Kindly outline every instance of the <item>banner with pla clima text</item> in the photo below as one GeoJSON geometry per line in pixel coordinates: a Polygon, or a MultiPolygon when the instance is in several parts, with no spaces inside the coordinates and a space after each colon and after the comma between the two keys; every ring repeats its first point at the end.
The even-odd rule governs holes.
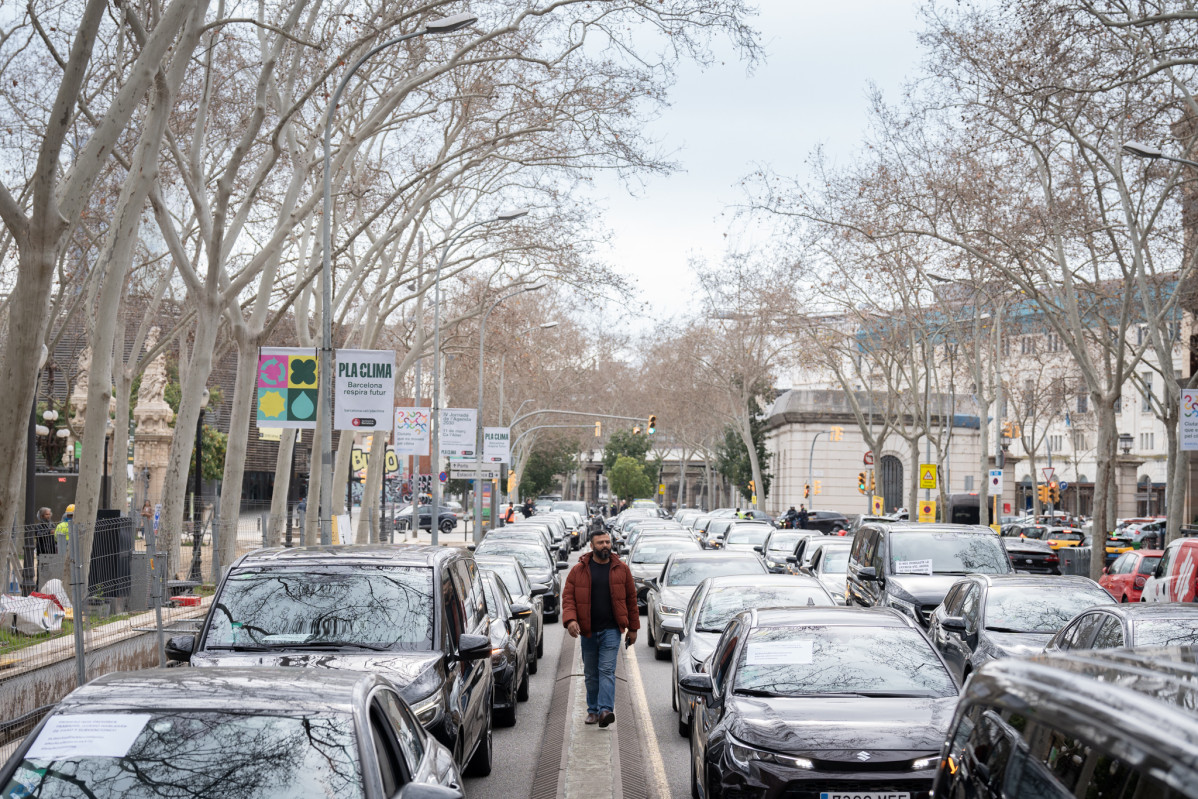
{"type": "Polygon", "coordinates": [[[365,431],[391,429],[394,407],[394,372],[395,352],[391,350],[362,350],[340,349],[335,351],[334,368],[334,429],[341,430],[365,431]]]}

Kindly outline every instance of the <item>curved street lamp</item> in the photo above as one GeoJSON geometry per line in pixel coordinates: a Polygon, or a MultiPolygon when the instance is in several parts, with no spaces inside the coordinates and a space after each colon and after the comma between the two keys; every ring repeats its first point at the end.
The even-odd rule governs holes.
{"type": "Polygon", "coordinates": [[[478,17],[468,13],[459,13],[427,24],[421,29],[391,39],[369,50],[352,65],[337,85],[326,112],[323,141],[322,296],[322,337],[319,364],[318,417],[321,430],[321,481],[319,493],[319,511],[321,544],[331,545],[332,458],[331,442],[332,434],[332,306],[331,221],[332,211],[331,188],[331,142],[333,114],[350,79],[365,62],[381,51],[402,42],[428,34],[445,34],[459,30],[476,22],[478,17]]]}

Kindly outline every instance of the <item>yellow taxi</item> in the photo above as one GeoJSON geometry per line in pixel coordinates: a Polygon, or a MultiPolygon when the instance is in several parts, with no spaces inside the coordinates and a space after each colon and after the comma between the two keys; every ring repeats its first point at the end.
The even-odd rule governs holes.
{"type": "Polygon", "coordinates": [[[1042,538],[1053,550],[1083,546],[1086,542],[1086,537],[1083,531],[1072,528],[1047,528],[1042,538]]]}

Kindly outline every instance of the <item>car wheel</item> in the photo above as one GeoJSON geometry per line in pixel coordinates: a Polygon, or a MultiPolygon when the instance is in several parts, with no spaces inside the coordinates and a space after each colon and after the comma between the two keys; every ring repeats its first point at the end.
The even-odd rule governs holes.
{"type": "Polygon", "coordinates": [[[530,680],[529,676],[530,672],[527,663],[526,668],[522,679],[518,687],[516,695],[516,699],[521,702],[528,701],[530,695],[529,688],[530,680]]]}
{"type": "Polygon", "coordinates": [[[689,738],[691,734],[691,731],[689,719],[684,719],[682,715],[679,713],[678,724],[678,732],[681,737],[685,738],[689,738]]]}
{"type": "Polygon", "coordinates": [[[552,623],[556,623],[559,617],[557,612],[553,613],[547,613],[543,614],[543,620],[552,623]]]}
{"type": "Polygon", "coordinates": [[[654,649],[655,660],[669,660],[671,657],[671,650],[667,649],[663,650],[655,646],[654,649]]]}
{"type": "Polygon", "coordinates": [[[508,708],[500,709],[494,709],[492,715],[494,724],[503,727],[513,727],[517,722],[517,712],[516,697],[514,693],[510,698],[510,704],[508,708]]]}
{"type": "Polygon", "coordinates": [[[539,667],[537,660],[537,652],[541,645],[539,642],[536,648],[530,648],[528,655],[528,670],[529,674],[536,674],[539,667]]]}
{"type": "Polygon", "coordinates": [[[656,644],[653,632],[652,618],[650,617],[647,626],[647,646],[654,649],[656,648],[656,644]]]}
{"type": "Polygon", "coordinates": [[[479,743],[478,748],[467,767],[465,771],[466,775],[471,776],[484,777],[490,775],[492,768],[492,726],[489,720],[482,739],[479,743]]]}
{"type": "Polygon", "coordinates": [[[544,634],[542,629],[542,634],[538,638],[536,649],[536,657],[539,658],[543,657],[544,653],[544,634]]]}
{"type": "Polygon", "coordinates": [[[690,761],[690,772],[691,794],[692,799],[702,799],[702,795],[699,788],[697,773],[695,767],[695,760],[692,754],[690,761]]]}
{"type": "Polygon", "coordinates": [[[675,712],[679,712],[679,706],[677,684],[677,679],[675,676],[672,680],[672,687],[671,692],[672,708],[675,712]]]}
{"type": "Polygon", "coordinates": [[[452,533],[456,526],[452,521],[446,520],[439,524],[439,529],[442,534],[447,534],[452,533]]]}

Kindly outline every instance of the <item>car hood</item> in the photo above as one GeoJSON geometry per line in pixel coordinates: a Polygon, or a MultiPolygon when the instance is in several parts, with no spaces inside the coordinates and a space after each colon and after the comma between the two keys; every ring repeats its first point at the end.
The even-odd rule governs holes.
{"type": "Polygon", "coordinates": [[[833,596],[839,595],[843,597],[846,587],[847,575],[843,574],[820,574],[818,579],[833,596]]]}
{"type": "Polygon", "coordinates": [[[660,589],[660,603],[677,607],[685,608],[697,587],[698,586],[671,586],[660,589]]]}
{"type": "Polygon", "coordinates": [[[1022,657],[1042,654],[1046,645],[1053,637],[1054,633],[1020,633],[998,632],[986,630],[984,634],[989,648],[994,657],[1022,657]]]}
{"type": "Polygon", "coordinates": [[[729,544],[725,543],[724,547],[727,551],[734,552],[741,551],[752,552],[756,552],[755,545],[747,543],[733,543],[729,544]]]}
{"type": "Polygon", "coordinates": [[[839,697],[759,698],[732,695],[730,731],[735,737],[755,747],[797,755],[811,754],[821,759],[853,759],[859,751],[922,752],[938,751],[946,735],[957,701],[957,696],[942,698],[875,698],[839,697]]]}
{"type": "Polygon", "coordinates": [[[640,579],[644,580],[659,576],[661,574],[664,564],[640,563],[629,563],[629,568],[634,578],[640,579]]]}
{"type": "Polygon", "coordinates": [[[962,575],[917,575],[904,574],[887,576],[888,588],[892,585],[900,589],[901,593],[907,594],[913,597],[923,605],[938,605],[942,600],[954,583],[962,579],[962,575]]]}
{"type": "Polygon", "coordinates": [[[420,679],[428,670],[436,668],[442,657],[440,652],[383,653],[364,652],[324,652],[282,651],[277,653],[210,651],[201,651],[193,655],[190,662],[195,667],[213,666],[246,668],[275,667],[326,668],[378,672],[393,682],[407,701],[414,701],[424,696],[408,696],[407,687],[422,681],[420,679]]]}

